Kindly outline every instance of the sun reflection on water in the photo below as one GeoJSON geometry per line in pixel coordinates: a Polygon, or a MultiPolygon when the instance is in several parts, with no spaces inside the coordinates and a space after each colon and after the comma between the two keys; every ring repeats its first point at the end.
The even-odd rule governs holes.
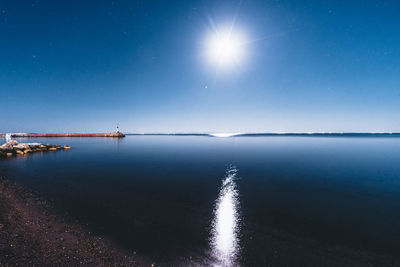
{"type": "Polygon", "coordinates": [[[227,267],[237,265],[236,261],[239,249],[239,240],[238,236],[239,232],[239,215],[238,211],[239,205],[238,193],[235,182],[237,175],[236,167],[232,166],[227,169],[220,191],[218,199],[216,200],[216,204],[214,212],[214,218],[212,224],[211,243],[212,255],[214,262],[214,266],[227,267]]]}

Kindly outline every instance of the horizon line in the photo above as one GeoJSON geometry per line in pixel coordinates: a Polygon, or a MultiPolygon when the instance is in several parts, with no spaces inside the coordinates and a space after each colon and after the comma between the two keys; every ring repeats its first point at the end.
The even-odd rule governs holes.
{"type": "Polygon", "coordinates": [[[187,132],[167,133],[163,132],[145,133],[140,133],[128,132],[124,135],[189,135],[210,136],[214,136],[218,137],[219,136],[223,137],[252,136],[272,135],[276,136],[283,135],[307,135],[305,136],[314,135],[389,135],[387,136],[396,135],[400,135],[400,132],[252,132],[244,133],[240,132],[236,133],[218,132],[187,132]]]}

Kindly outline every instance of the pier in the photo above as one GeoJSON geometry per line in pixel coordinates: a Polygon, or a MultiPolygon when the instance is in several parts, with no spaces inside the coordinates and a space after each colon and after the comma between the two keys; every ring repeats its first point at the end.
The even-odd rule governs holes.
{"type": "MultiPolygon", "coordinates": [[[[105,133],[54,133],[46,133],[42,134],[34,133],[11,133],[11,137],[14,138],[29,138],[50,137],[104,137],[121,138],[126,136],[122,133],[118,131],[119,132],[105,133]]],[[[5,134],[0,134],[0,137],[5,137],[5,134]]]]}

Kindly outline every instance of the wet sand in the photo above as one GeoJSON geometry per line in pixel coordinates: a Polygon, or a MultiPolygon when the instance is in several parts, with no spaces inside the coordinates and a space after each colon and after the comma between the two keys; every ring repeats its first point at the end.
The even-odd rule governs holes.
{"type": "Polygon", "coordinates": [[[5,178],[0,178],[0,266],[8,265],[13,266],[19,265],[26,266],[75,266],[79,265],[100,266],[150,266],[151,262],[146,259],[118,248],[110,242],[99,236],[95,236],[78,224],[69,223],[67,219],[55,214],[48,203],[40,199],[13,182],[5,178]]]}

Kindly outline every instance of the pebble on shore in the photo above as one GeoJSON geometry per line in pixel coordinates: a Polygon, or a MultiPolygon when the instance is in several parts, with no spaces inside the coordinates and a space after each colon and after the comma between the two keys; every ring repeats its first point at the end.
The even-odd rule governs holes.
{"type": "Polygon", "coordinates": [[[19,185],[13,180],[0,175],[0,266],[150,266],[150,261],[143,257],[130,253],[101,236],[89,232],[86,228],[63,215],[56,212],[51,203],[32,193],[27,189],[19,185]]]}
{"type": "Polygon", "coordinates": [[[60,149],[62,149],[66,150],[71,148],[70,146],[66,145],[62,146],[58,145],[52,145],[48,144],[44,145],[40,143],[19,143],[14,140],[12,140],[0,146],[0,157],[10,157],[16,155],[26,155],[34,152],[49,151],[56,151],[60,149]]]}

